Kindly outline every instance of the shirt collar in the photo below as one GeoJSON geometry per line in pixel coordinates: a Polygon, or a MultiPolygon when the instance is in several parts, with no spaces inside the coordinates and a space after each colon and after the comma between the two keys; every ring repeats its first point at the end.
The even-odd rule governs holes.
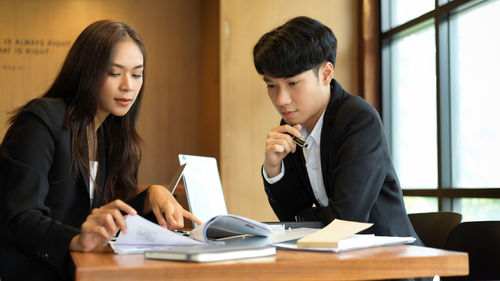
{"type": "Polygon", "coordinates": [[[324,116],[326,109],[325,109],[315,125],[310,135],[304,125],[300,133],[306,138],[306,143],[309,144],[314,141],[318,146],[320,143],[322,127],[324,116]]]}

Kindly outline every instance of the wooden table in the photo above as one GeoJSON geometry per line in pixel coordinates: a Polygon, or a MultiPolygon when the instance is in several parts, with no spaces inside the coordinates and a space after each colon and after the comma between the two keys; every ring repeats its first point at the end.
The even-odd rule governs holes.
{"type": "Polygon", "coordinates": [[[70,252],[75,266],[75,280],[80,281],[91,280],[95,281],[102,280],[192,280],[196,279],[203,280],[305,280],[368,280],[401,278],[463,275],[468,275],[468,253],[448,251],[431,248],[408,245],[393,246],[372,248],[340,253],[326,253],[278,250],[276,256],[241,260],[209,263],[193,263],[166,261],[145,259],[142,254],[124,255],[116,255],[107,250],[100,252],[83,253],[79,252],[70,252]]]}

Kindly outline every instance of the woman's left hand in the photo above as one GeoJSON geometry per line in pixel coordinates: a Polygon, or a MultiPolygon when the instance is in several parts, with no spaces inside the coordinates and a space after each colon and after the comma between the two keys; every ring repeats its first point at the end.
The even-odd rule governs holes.
{"type": "Polygon", "coordinates": [[[201,222],[191,213],[186,210],[180,205],[169,191],[164,186],[158,185],[151,185],[148,190],[148,201],[150,209],[155,215],[157,220],[160,225],[169,229],[184,228],[184,218],[186,218],[197,224],[201,224],[201,222]]]}

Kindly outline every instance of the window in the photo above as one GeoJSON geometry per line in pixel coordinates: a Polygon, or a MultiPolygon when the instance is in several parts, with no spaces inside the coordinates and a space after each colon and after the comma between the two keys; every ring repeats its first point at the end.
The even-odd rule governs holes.
{"type": "Polygon", "coordinates": [[[450,86],[452,149],[452,159],[454,164],[452,168],[452,185],[460,188],[475,187],[482,187],[491,188],[500,186],[500,123],[500,112],[497,108],[500,104],[500,86],[496,82],[498,78],[498,69],[500,61],[500,36],[496,36],[493,27],[500,26],[500,1],[493,1],[472,9],[450,15],[450,86]]]}
{"type": "Polygon", "coordinates": [[[443,210],[461,212],[465,220],[500,220],[500,85],[497,81],[500,62],[500,38],[495,30],[500,23],[500,0],[419,0],[381,0],[382,73],[382,115],[389,140],[393,159],[405,196],[405,203],[409,213],[443,210]]]}
{"type": "Polygon", "coordinates": [[[401,184],[407,188],[436,188],[438,183],[437,176],[437,134],[436,93],[435,34],[432,21],[428,21],[407,32],[393,39],[390,50],[390,66],[391,70],[390,81],[394,82],[390,84],[391,98],[391,116],[393,116],[391,124],[391,139],[394,163],[397,168],[401,184]]]}

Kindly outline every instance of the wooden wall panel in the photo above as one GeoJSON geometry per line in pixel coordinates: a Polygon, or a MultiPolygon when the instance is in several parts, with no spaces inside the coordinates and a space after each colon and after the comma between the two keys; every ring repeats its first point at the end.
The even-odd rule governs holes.
{"type": "Polygon", "coordinates": [[[220,161],[220,54],[219,50],[220,46],[220,28],[220,4],[219,0],[202,0],[201,5],[201,43],[200,47],[201,53],[201,90],[199,94],[201,102],[200,139],[200,150],[202,155],[214,157],[220,161]]]}
{"type": "Polygon", "coordinates": [[[357,42],[358,22],[357,18],[358,1],[344,0],[255,0],[251,1],[241,0],[221,0],[221,143],[221,168],[222,180],[229,212],[264,221],[276,220],[265,195],[259,169],[263,163],[265,138],[268,131],[279,124],[280,117],[269,100],[264,82],[254,69],[252,57],[252,49],[257,40],[266,32],[295,16],[304,15],[318,19],[330,27],[338,38],[338,56],[335,77],[347,90],[355,94],[358,89],[357,71],[358,61],[357,42]]]}
{"type": "Polygon", "coordinates": [[[3,136],[7,128],[7,112],[33,98],[42,94],[48,87],[54,78],[67,52],[79,33],[89,24],[99,19],[111,19],[124,21],[134,27],[144,39],[147,50],[147,59],[145,93],[142,110],[138,125],[140,133],[144,140],[143,147],[143,157],[140,169],[139,182],[143,184],[152,183],[167,183],[178,165],[177,153],[200,153],[200,102],[199,98],[200,54],[200,0],[167,0],[163,1],[151,0],[109,0],[105,1],[93,0],[1,0],[0,5],[0,51],[0,75],[0,136],[3,136]],[[28,40],[26,45],[16,44],[16,40],[28,40]],[[26,48],[33,49],[39,53],[25,53],[26,48]],[[59,45],[48,46],[49,41],[59,45]],[[21,53],[15,53],[18,47],[21,53]]]}
{"type": "Polygon", "coordinates": [[[268,99],[264,83],[254,69],[251,50],[259,37],[272,28],[295,16],[305,15],[317,18],[332,28],[339,40],[338,58],[335,76],[345,88],[355,94],[358,89],[357,67],[358,25],[357,13],[359,1],[343,0],[184,0],[139,0],[64,0],[26,1],[2,0],[0,6],[0,136],[5,133],[7,116],[6,112],[41,94],[52,82],[71,44],[84,27],[96,20],[107,18],[125,21],[137,29],[144,39],[148,53],[145,92],[139,126],[139,131],[144,139],[143,156],[139,178],[140,184],[167,183],[178,164],[176,154],[181,153],[217,156],[229,212],[261,220],[276,220],[264,193],[260,175],[260,167],[263,160],[265,136],[270,129],[278,124],[280,117],[268,99]],[[58,46],[51,46],[44,55],[42,47],[38,54],[15,54],[12,41],[10,53],[3,52],[7,42],[17,39],[54,41],[58,46]]]}
{"type": "Polygon", "coordinates": [[[370,103],[381,114],[381,80],[380,39],[380,0],[362,0],[360,7],[360,16],[359,47],[359,56],[360,60],[359,73],[360,79],[359,84],[360,95],[370,103]]]}

